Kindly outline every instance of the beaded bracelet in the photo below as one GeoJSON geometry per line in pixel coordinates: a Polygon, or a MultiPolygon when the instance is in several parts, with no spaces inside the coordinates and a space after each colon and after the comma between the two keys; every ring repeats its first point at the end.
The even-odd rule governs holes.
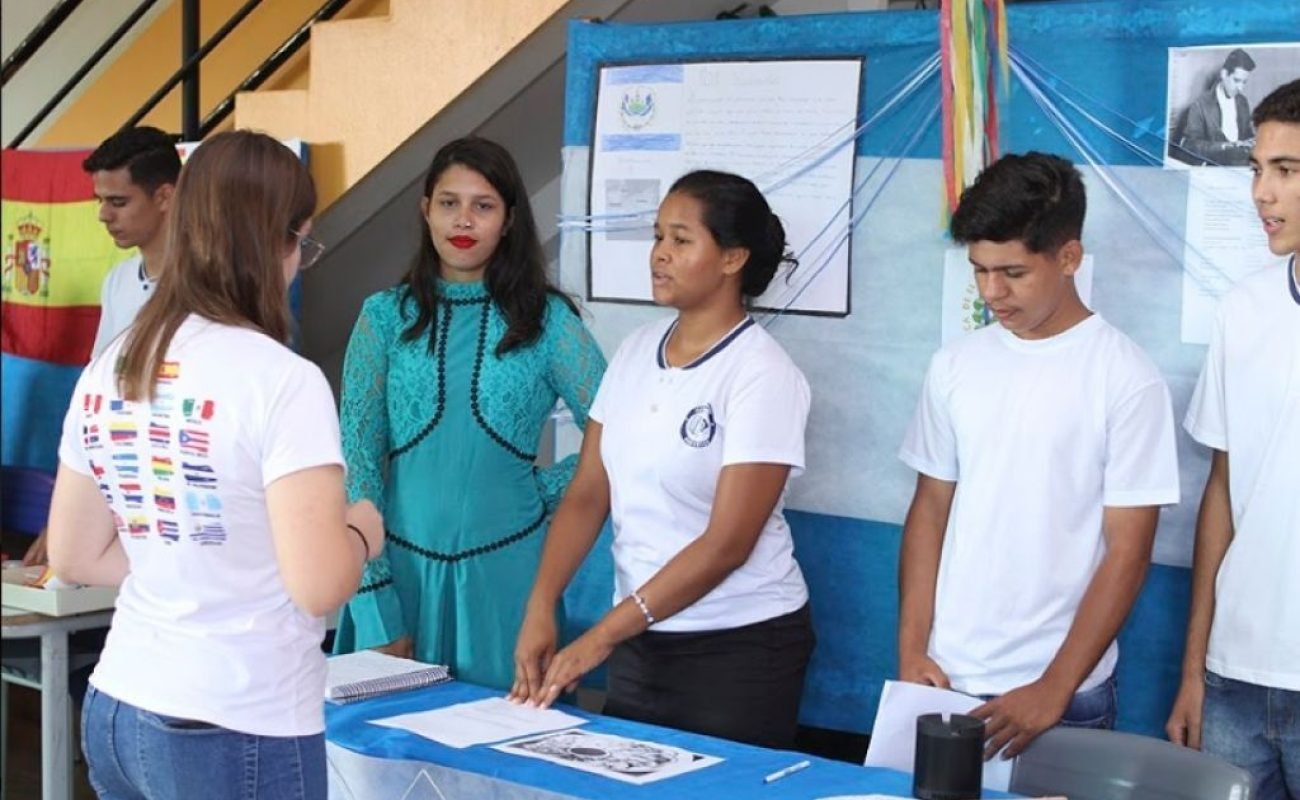
{"type": "Polygon", "coordinates": [[[363,532],[354,524],[349,523],[345,526],[356,533],[362,542],[365,553],[365,561],[369,561],[371,556],[368,542],[363,532]]]}
{"type": "Polygon", "coordinates": [[[652,615],[647,605],[638,592],[634,591],[630,595],[644,616],[648,625],[653,625],[656,621],[655,617],[652,615]]]}

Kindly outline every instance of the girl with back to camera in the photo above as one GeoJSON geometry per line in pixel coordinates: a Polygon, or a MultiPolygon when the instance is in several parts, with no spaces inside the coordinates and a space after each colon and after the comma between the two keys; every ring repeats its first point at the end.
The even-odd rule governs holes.
{"type": "Polygon", "coordinates": [[[390,547],[370,565],[361,589],[342,614],[336,638],[337,652],[371,648],[451,666],[458,679],[501,689],[511,686],[510,654],[541,549],[545,520],[572,474],[576,457],[540,471],[533,465],[540,435],[558,395],[582,426],[606,362],[571,302],[548,284],[545,262],[526,192],[514,161],[501,146],[477,137],[450,142],[435,154],[419,205],[424,222],[418,257],[400,285],[367,298],[354,330],[345,361],[341,410],[350,497],[371,499],[385,511],[390,547]]]}
{"type": "Polygon", "coordinates": [[[60,578],[80,583],[121,586],[109,634],[83,707],[83,741],[91,784],[101,799],[326,797],[323,701],[325,680],[324,619],[356,590],[365,558],[382,550],[383,524],[371,502],[345,507],[342,454],[333,395],[319,368],[289,350],[290,318],[286,290],[295,273],[322,250],[308,235],[316,197],[309,174],[291,150],[264,134],[232,132],[215,135],[196,150],[182,171],[167,224],[166,264],[154,293],[130,329],[82,372],[65,423],[49,524],[51,567],[60,578]]]}
{"type": "Polygon", "coordinates": [[[761,295],[787,256],[784,229],[757,188],[744,177],[702,170],[680,177],[659,207],[650,262],[654,302],[677,309],[677,316],[645,325],[625,339],[609,367],[592,408],[575,477],[553,520],[518,642],[513,700],[545,706],[608,658],[607,714],[774,747],[792,745],[805,669],[814,644],[806,592],[782,509],[787,478],[804,467],[804,429],[811,395],[803,375],[775,340],[746,313],[746,299],[761,295]],[[557,654],[555,603],[597,538],[606,515],[613,513],[616,604],[592,629],[557,654]]]}

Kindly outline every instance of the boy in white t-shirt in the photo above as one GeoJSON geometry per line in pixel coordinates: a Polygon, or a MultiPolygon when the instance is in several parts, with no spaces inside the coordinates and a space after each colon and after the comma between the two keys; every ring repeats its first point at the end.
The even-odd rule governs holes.
{"type": "Polygon", "coordinates": [[[166,221],[172,196],[182,165],[173,139],[160,129],[142,126],[123,130],[106,139],[83,163],[83,169],[91,175],[99,208],[98,216],[117,246],[124,249],[138,248],[138,253],[119,263],[105,278],[101,292],[101,316],[91,357],[101,354],[112,341],[134,321],[137,313],[151,294],[162,268],[166,221]]]}
{"type": "Polygon", "coordinates": [[[1218,755],[1250,771],[1259,799],[1300,797],[1300,543],[1300,258],[1300,79],[1278,88],[1256,107],[1254,118],[1258,133],[1250,163],[1255,176],[1252,194],[1273,254],[1291,256],[1287,270],[1265,269],[1242,280],[1220,303],[1215,331],[1184,424],[1190,435],[1213,452],[1198,520],[1192,582],[1192,599],[1181,687],[1166,729],[1171,740],[1218,755]]]}
{"type": "Polygon", "coordinates": [[[953,688],[989,700],[971,713],[986,719],[986,757],[1018,754],[1037,734],[1057,724],[1112,728],[1115,716],[1116,635],[1138,594],[1149,562],[1159,506],[1179,500],[1173,418],[1168,390],[1157,368],[1131,340],[1084,306],[1072,280],[1084,255],[1080,240],[1087,201],[1081,176],[1071,163],[1053,155],[1008,155],[983,172],[962,198],[950,226],[954,240],[967,245],[982,300],[999,321],[944,347],[933,358],[899,457],[920,474],[905,524],[900,562],[900,676],[904,680],[953,688]]]}
{"type": "MultiPolygon", "coordinates": [[[[91,352],[92,359],[97,356],[134,321],[137,313],[152,293],[162,266],[167,214],[182,165],[173,138],[158,128],[142,126],[122,130],[105,139],[82,163],[83,170],[90,175],[99,207],[98,217],[118,247],[125,249],[138,248],[138,252],[116,265],[105,278],[101,288],[100,319],[91,352]]],[[[23,560],[26,565],[45,564],[47,531],[42,530],[26,550],[23,560]]]]}

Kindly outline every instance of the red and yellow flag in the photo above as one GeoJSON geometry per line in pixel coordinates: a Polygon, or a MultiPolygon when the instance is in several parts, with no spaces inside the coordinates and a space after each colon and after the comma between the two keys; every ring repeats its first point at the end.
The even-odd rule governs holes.
{"type": "Polygon", "coordinates": [[[0,213],[0,246],[3,250],[1,349],[9,355],[66,365],[83,365],[88,361],[99,318],[100,287],[107,272],[127,254],[117,248],[98,219],[91,178],[80,165],[90,151],[38,152],[5,149],[0,159],[3,180],[0,213]]]}

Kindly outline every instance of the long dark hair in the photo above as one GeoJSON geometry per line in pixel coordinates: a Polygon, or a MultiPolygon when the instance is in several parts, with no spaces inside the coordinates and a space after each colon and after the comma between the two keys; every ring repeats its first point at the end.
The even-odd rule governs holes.
{"type": "Polygon", "coordinates": [[[291,324],[283,262],[288,251],[297,245],[296,232],[309,220],[317,200],[312,178],[300,160],[283,144],[267,135],[246,130],[218,133],[195,150],[181,173],[167,221],[164,266],[155,292],[140,311],[124,342],[119,379],[122,395],[129,400],[152,399],[159,369],[174,335],[190,313],[221,324],[250,327],[284,344],[290,339],[291,324]]]}
{"type": "MultiPolygon", "coordinates": [[[[471,136],[451,141],[436,153],[425,179],[422,196],[431,202],[433,189],[444,172],[453,165],[460,165],[482,175],[501,197],[505,205],[506,221],[502,236],[484,272],[484,284],[488,295],[501,311],[508,327],[495,348],[497,356],[533,342],[541,335],[548,294],[559,295],[576,315],[577,310],[572,301],[550,284],[546,272],[546,263],[527,193],[515,161],[501,145],[483,138],[471,136]]],[[[401,303],[414,302],[418,309],[418,318],[402,333],[403,340],[414,341],[428,333],[430,352],[434,350],[438,298],[437,280],[440,275],[440,262],[428,230],[422,224],[420,245],[415,260],[402,280],[401,303]]]]}

